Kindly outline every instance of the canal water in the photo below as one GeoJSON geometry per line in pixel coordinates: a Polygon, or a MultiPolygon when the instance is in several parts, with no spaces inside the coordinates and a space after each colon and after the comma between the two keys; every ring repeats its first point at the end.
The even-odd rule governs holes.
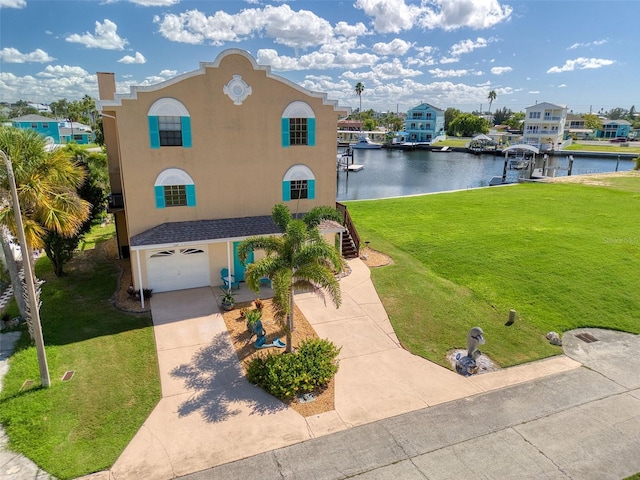
{"type": "MultiPolygon", "coordinates": [[[[407,151],[387,149],[369,150],[354,150],[353,163],[365,166],[362,170],[348,173],[344,171],[337,172],[337,201],[385,198],[488,186],[492,177],[502,175],[504,164],[504,156],[485,154],[481,155],[453,152],[432,152],[424,150],[407,151]]],[[[572,175],[611,172],[630,170],[635,166],[633,160],[583,157],[574,154],[572,175]]],[[[567,156],[556,156],[559,166],[568,167],[567,156]]],[[[508,171],[507,181],[518,179],[518,171],[508,171]]],[[[567,176],[567,170],[558,170],[557,176],[567,176]]]]}

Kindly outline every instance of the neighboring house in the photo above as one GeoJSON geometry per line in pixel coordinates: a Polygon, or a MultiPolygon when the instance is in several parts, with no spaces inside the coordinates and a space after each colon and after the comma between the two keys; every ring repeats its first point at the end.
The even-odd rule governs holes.
{"type": "Polygon", "coordinates": [[[631,123],[626,120],[611,120],[603,122],[603,126],[602,130],[597,130],[597,137],[609,139],[619,137],[629,137],[631,130],[631,123]]]}
{"type": "Polygon", "coordinates": [[[522,139],[523,143],[538,147],[541,151],[558,149],[562,143],[565,127],[567,115],[567,107],[544,102],[526,108],[522,139]]]}
{"type": "Polygon", "coordinates": [[[34,130],[45,137],[49,137],[53,138],[54,143],[57,144],[61,143],[58,122],[56,119],[50,118],[35,114],[31,114],[11,119],[12,125],[17,128],[34,130]]]}
{"type": "Polygon", "coordinates": [[[577,139],[587,139],[593,137],[594,133],[593,129],[587,128],[585,125],[585,118],[581,115],[571,114],[567,114],[567,118],[565,126],[564,137],[567,138],[571,136],[577,139]]]}
{"type": "Polygon", "coordinates": [[[39,111],[37,112],[42,112],[51,113],[51,110],[49,105],[38,103],[36,103],[30,102],[26,104],[30,107],[34,108],[39,111]]]}
{"type": "MultiPolygon", "coordinates": [[[[155,85],[132,87],[129,94],[115,94],[115,78],[113,73],[98,73],[98,83],[112,193],[109,208],[115,217],[120,256],[130,258],[135,289],[148,288],[158,292],[222,284],[221,269],[228,268],[238,282],[244,280],[245,268],[237,258],[237,245],[252,235],[276,235],[281,233],[271,218],[272,206],[283,201],[293,213],[305,213],[315,206],[336,205],[336,132],[338,118],[349,112],[321,94],[309,91],[286,79],[272,74],[269,66],[259,66],[249,54],[240,49],[223,51],[213,62],[201,63],[199,69],[155,85]]],[[[345,230],[339,223],[325,222],[321,229],[332,241],[345,230]]]]}
{"type": "Polygon", "coordinates": [[[12,125],[17,128],[28,129],[32,129],[39,133],[45,137],[51,137],[54,144],[61,144],[74,142],[78,144],[88,144],[92,142],[94,137],[90,127],[76,122],[73,123],[73,128],[67,128],[66,125],[70,126],[70,122],[63,120],[59,120],[34,114],[27,115],[11,119],[12,125]]]}
{"type": "Polygon", "coordinates": [[[431,105],[422,102],[420,105],[408,110],[405,125],[406,141],[410,142],[429,143],[434,142],[438,136],[444,135],[444,111],[431,105]]]}

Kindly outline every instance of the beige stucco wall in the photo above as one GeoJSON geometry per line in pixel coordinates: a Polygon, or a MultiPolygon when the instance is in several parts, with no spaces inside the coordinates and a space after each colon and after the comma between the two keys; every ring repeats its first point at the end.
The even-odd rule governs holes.
{"type": "Polygon", "coordinates": [[[312,170],[316,180],[315,199],[289,202],[292,211],[306,211],[317,205],[334,205],[336,196],[335,169],[337,112],[332,104],[324,105],[322,98],[312,97],[278,79],[268,78],[264,70],[255,70],[250,60],[242,55],[234,54],[223,57],[218,68],[206,68],[204,74],[197,74],[150,92],[138,91],[136,99],[122,99],[122,106],[109,107],[117,117],[117,135],[121,160],[121,175],[126,201],[129,234],[133,236],[161,223],[168,222],[264,215],[270,214],[273,205],[282,201],[282,179],[288,169],[294,164],[304,164],[312,170]],[[187,108],[191,117],[193,148],[172,147],[150,148],[147,117],[150,108],[157,99],[167,97],[177,99],[187,108]],[[155,205],[154,184],[158,175],[166,168],[181,168],[195,180],[196,206],[157,209],[155,205]],[[293,101],[305,101],[313,110],[316,117],[316,145],[282,148],[281,143],[281,116],[285,108],[293,101]],[[223,88],[236,75],[240,75],[253,91],[241,105],[237,105],[223,92],[223,88]]]}

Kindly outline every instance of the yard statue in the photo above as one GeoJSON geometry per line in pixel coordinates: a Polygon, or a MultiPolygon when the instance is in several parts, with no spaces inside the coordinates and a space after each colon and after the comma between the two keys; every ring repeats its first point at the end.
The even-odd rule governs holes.
{"type": "Polygon", "coordinates": [[[480,356],[482,352],[478,348],[479,345],[484,345],[485,341],[483,334],[483,330],[479,327],[473,327],[469,332],[467,339],[467,356],[475,360],[480,356]]]}
{"type": "Polygon", "coordinates": [[[456,362],[455,367],[457,372],[465,376],[469,376],[477,373],[479,369],[476,360],[480,357],[482,353],[477,347],[485,343],[485,339],[483,335],[483,330],[479,327],[473,327],[469,332],[467,338],[467,355],[463,357],[460,352],[456,356],[456,362]]]}

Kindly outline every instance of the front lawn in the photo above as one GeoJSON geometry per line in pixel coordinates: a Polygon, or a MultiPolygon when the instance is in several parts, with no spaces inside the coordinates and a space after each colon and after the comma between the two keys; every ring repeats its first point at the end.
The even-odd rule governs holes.
{"type": "Polygon", "coordinates": [[[478,325],[484,329],[487,342],[482,350],[501,366],[522,363],[561,353],[561,348],[550,345],[544,336],[550,331],[560,332],[580,327],[598,327],[640,333],[640,291],[637,284],[640,267],[640,174],[629,178],[613,178],[608,187],[573,184],[529,184],[473,190],[464,192],[370,201],[346,202],[363,241],[370,241],[370,247],[392,255],[395,265],[372,270],[372,278],[402,345],[414,353],[450,368],[446,355],[448,350],[466,347],[466,334],[471,327],[478,325]],[[516,309],[518,317],[513,327],[504,326],[511,309],[516,309]]]}
{"type": "Polygon", "coordinates": [[[117,311],[110,301],[116,287],[117,267],[96,249],[82,253],[66,268],[68,275],[62,278],[54,277],[49,260],[44,257],[37,262],[38,277],[43,280],[41,317],[51,382],[50,388],[42,390],[35,348],[25,341],[28,335],[24,334],[16,352],[10,359],[10,369],[4,380],[0,400],[0,420],[10,440],[9,448],[28,457],[49,473],[60,479],[70,479],[110,467],[133,437],[160,398],[159,378],[154,339],[149,315],[136,316],[117,311]],[[68,371],[75,371],[71,380],[63,382],[61,378],[68,371]],[[30,387],[22,388],[27,379],[34,382],[30,387]]]}

